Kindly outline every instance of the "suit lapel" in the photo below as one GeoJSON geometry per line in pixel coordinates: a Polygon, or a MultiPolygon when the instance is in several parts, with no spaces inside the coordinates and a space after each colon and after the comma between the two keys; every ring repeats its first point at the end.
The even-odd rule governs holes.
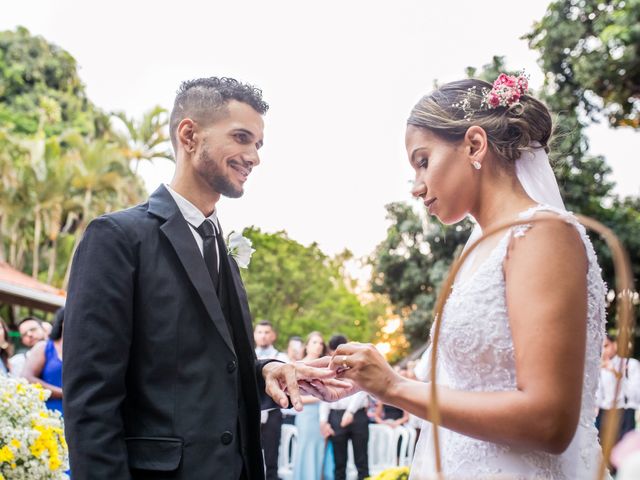
{"type": "Polygon", "coordinates": [[[192,234],[186,221],[175,204],[169,192],[162,186],[150,197],[149,206],[149,212],[167,220],[159,227],[173,247],[189,278],[201,299],[209,316],[217,328],[224,341],[230,350],[235,353],[230,333],[208,271],[202,257],[199,252],[192,234]]]}
{"type": "Polygon", "coordinates": [[[238,302],[243,326],[248,338],[253,340],[253,330],[246,292],[243,285],[238,266],[235,261],[227,253],[227,249],[222,231],[221,230],[219,246],[220,251],[225,253],[220,255],[221,263],[224,262],[224,267],[228,273],[229,282],[224,288],[229,288],[229,295],[233,295],[238,302]]]}

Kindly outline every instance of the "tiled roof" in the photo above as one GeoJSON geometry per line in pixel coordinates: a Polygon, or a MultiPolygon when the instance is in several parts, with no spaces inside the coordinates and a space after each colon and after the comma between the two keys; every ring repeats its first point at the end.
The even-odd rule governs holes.
{"type": "Polygon", "coordinates": [[[66,295],[65,291],[41,282],[14,268],[5,262],[0,261],[0,302],[23,305],[48,311],[53,311],[64,305],[66,295]]]}

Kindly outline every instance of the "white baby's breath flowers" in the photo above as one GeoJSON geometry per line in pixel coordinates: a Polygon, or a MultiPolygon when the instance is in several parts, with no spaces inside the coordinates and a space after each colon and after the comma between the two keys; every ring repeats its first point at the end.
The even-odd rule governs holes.
{"type": "Polygon", "coordinates": [[[66,443],[64,437],[62,419],[59,412],[48,410],[44,402],[51,393],[38,385],[29,384],[23,379],[18,380],[7,377],[0,376],[0,480],[42,480],[58,480],[69,479],[65,472],[68,468],[68,456],[66,443]]]}

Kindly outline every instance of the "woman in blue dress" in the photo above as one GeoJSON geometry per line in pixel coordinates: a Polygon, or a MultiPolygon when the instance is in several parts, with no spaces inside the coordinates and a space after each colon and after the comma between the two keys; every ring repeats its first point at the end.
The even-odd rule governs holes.
{"type": "MultiPolygon", "coordinates": [[[[297,428],[297,439],[293,473],[294,480],[334,480],[334,462],[332,451],[329,447],[331,443],[326,443],[320,431],[319,400],[312,396],[302,396],[302,401],[304,405],[304,410],[296,415],[295,424],[297,428]]],[[[320,332],[313,332],[308,335],[304,350],[304,362],[315,360],[325,355],[328,350],[320,332]]]]}
{"type": "Polygon", "coordinates": [[[51,395],[46,403],[48,409],[58,411],[63,414],[62,397],[62,356],[63,342],[62,335],[64,316],[64,310],[60,309],[56,314],[51,334],[48,340],[40,342],[34,346],[28,356],[23,372],[23,376],[31,383],[38,383],[44,388],[50,391],[51,395]]]}

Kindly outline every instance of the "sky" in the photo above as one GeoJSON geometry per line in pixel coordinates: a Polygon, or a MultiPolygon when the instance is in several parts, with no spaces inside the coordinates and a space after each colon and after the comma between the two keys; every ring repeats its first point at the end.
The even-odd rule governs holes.
{"type": "MultiPolygon", "coordinates": [[[[407,115],[418,99],[431,90],[434,84],[463,78],[467,66],[479,67],[490,62],[493,55],[504,55],[509,69],[527,69],[534,89],[543,83],[543,75],[537,64],[537,56],[521,38],[545,12],[548,1],[451,1],[447,2],[351,0],[314,2],[286,0],[204,1],[179,2],[138,0],[99,2],[72,0],[4,0],[0,15],[0,31],[22,26],[67,50],[76,58],[90,100],[106,111],[123,111],[129,116],[138,116],[157,105],[170,109],[180,81],[199,77],[230,76],[259,86],[271,107],[265,118],[265,144],[261,152],[261,164],[251,174],[241,199],[223,199],[219,205],[219,216],[226,232],[254,225],[268,232],[286,230],[290,237],[306,245],[316,241],[325,253],[335,254],[348,247],[358,258],[370,254],[386,235],[385,204],[408,200],[412,174],[403,144],[407,115]]],[[[588,128],[592,154],[604,154],[612,168],[618,193],[640,195],[639,133],[599,125],[588,128]]],[[[139,166],[149,192],[172,177],[173,165],[166,160],[139,166]]]]}

